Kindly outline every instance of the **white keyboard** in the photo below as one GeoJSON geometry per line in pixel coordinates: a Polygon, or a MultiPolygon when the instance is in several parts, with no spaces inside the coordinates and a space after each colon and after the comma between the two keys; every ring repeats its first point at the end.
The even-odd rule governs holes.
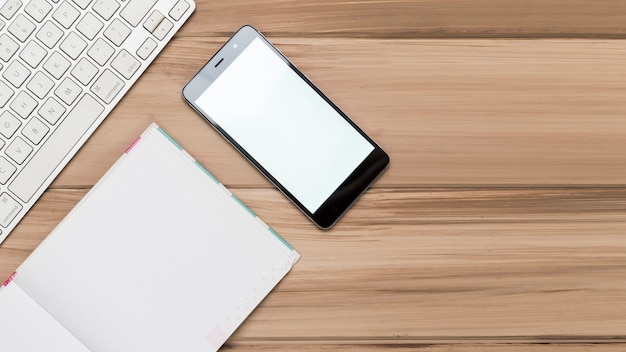
{"type": "Polygon", "coordinates": [[[54,179],[180,28],[195,9],[194,0],[0,0],[0,243],[5,239],[54,179]]]}

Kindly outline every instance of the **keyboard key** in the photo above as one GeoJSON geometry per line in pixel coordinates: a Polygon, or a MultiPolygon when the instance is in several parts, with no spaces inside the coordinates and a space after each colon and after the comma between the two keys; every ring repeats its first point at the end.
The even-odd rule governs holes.
{"type": "Polygon", "coordinates": [[[5,19],[10,20],[17,12],[22,5],[22,2],[19,0],[8,0],[0,9],[0,15],[2,15],[5,19]]]}
{"type": "Polygon", "coordinates": [[[184,0],[179,0],[176,4],[171,10],[168,15],[173,18],[173,19],[177,21],[181,19],[184,14],[189,8],[190,6],[188,2],[184,0]]]}
{"type": "Polygon", "coordinates": [[[76,27],[78,31],[84,35],[87,39],[92,40],[100,31],[104,26],[104,25],[97,17],[90,13],[87,13],[81,20],[76,27]]]}
{"type": "Polygon", "coordinates": [[[29,155],[33,152],[33,147],[31,146],[20,137],[18,135],[5,150],[5,154],[9,156],[14,162],[20,165],[24,162],[29,155]]]}
{"type": "Polygon", "coordinates": [[[125,50],[121,50],[117,57],[112,61],[111,66],[126,79],[130,79],[133,75],[140,67],[140,62],[136,59],[128,52],[125,50]]]}
{"type": "Polygon", "coordinates": [[[21,125],[20,120],[8,111],[4,111],[0,116],[0,134],[9,140],[13,135],[21,125]]]}
{"type": "Polygon", "coordinates": [[[79,82],[86,86],[94,79],[98,72],[98,68],[86,59],[82,58],[72,70],[71,72],[72,76],[76,78],[79,82]]]}
{"type": "Polygon", "coordinates": [[[10,178],[15,172],[17,170],[15,166],[5,158],[4,157],[0,157],[0,184],[6,184],[10,178]]]}
{"type": "Polygon", "coordinates": [[[120,14],[131,26],[136,27],[141,21],[148,13],[152,7],[156,4],[157,0],[130,0],[128,4],[123,9],[120,14]]]}
{"type": "Polygon", "coordinates": [[[112,22],[106,30],[105,29],[104,35],[114,44],[119,47],[126,39],[130,35],[131,31],[123,22],[116,18],[112,22]]]}
{"type": "Polygon", "coordinates": [[[0,108],[2,108],[8,103],[9,99],[13,96],[14,92],[9,86],[2,81],[0,81],[0,108]]]}
{"type": "Polygon", "coordinates": [[[51,5],[45,0],[31,0],[25,8],[25,12],[29,14],[35,21],[40,23],[47,15],[52,9],[52,5],[51,5]]]}
{"type": "Polygon", "coordinates": [[[11,222],[19,213],[23,207],[16,201],[10,196],[6,193],[2,193],[0,196],[0,225],[5,228],[9,226],[11,222]]]}
{"type": "Polygon", "coordinates": [[[61,84],[57,88],[55,91],[55,95],[68,105],[71,105],[82,92],[82,88],[75,83],[74,81],[69,78],[65,78],[61,84]]]}
{"type": "Polygon", "coordinates": [[[31,72],[30,70],[18,61],[14,60],[5,70],[2,76],[16,88],[20,88],[26,79],[30,76],[31,72]]]}
{"type": "Polygon", "coordinates": [[[31,142],[36,145],[40,143],[50,130],[46,125],[37,118],[32,118],[27,124],[22,131],[22,135],[23,135],[31,142]]]}
{"type": "Polygon", "coordinates": [[[87,54],[97,63],[102,66],[109,60],[116,50],[101,38],[99,38],[88,51],[87,54]]]}
{"type": "Polygon", "coordinates": [[[46,101],[38,111],[39,116],[40,116],[51,125],[55,125],[57,122],[65,112],[66,108],[62,105],[55,99],[53,97],[49,97],[46,101]]]}
{"type": "Polygon", "coordinates": [[[146,60],[152,53],[157,47],[157,42],[150,38],[147,38],[137,51],[137,54],[141,59],[146,60]]]}
{"type": "Polygon", "coordinates": [[[64,32],[60,29],[53,23],[51,21],[47,21],[38,32],[36,36],[42,43],[50,49],[52,49],[56,44],[63,36],[64,32]]]}
{"type": "Polygon", "coordinates": [[[164,15],[159,12],[159,11],[156,10],[152,12],[152,13],[146,20],[143,25],[143,27],[151,33],[153,33],[157,27],[161,22],[164,18],[164,15]]]}
{"type": "Polygon", "coordinates": [[[31,40],[22,51],[19,56],[29,65],[33,68],[36,68],[43,59],[44,59],[48,52],[42,47],[34,41],[31,40]]]}
{"type": "Polygon", "coordinates": [[[160,40],[163,40],[173,27],[173,23],[167,19],[163,19],[163,20],[155,30],[153,33],[156,38],[160,40]]]}
{"type": "Polygon", "coordinates": [[[72,25],[78,18],[80,16],[80,12],[71,5],[65,0],[57,9],[53,14],[53,18],[62,26],[68,30],[72,25]]]}
{"type": "Polygon", "coordinates": [[[19,49],[19,45],[14,41],[6,34],[2,34],[0,37],[0,57],[3,61],[8,62],[11,58],[19,49]]]}
{"type": "Polygon", "coordinates": [[[115,0],[97,0],[93,6],[93,10],[97,13],[104,19],[108,21],[119,8],[120,4],[115,0]]]}
{"type": "Polygon", "coordinates": [[[59,79],[61,78],[63,74],[67,71],[71,65],[70,61],[66,60],[59,52],[54,52],[51,56],[46,62],[43,66],[46,71],[51,74],[54,78],[59,79]]]}
{"type": "Polygon", "coordinates": [[[91,0],[71,0],[82,9],[86,9],[88,5],[93,1],[91,0]]]}
{"type": "Polygon", "coordinates": [[[109,70],[107,68],[103,73],[96,81],[92,86],[91,89],[92,92],[106,103],[111,103],[124,86],[124,82],[109,70]]]}
{"type": "Polygon", "coordinates": [[[50,136],[20,173],[16,177],[8,187],[18,198],[25,202],[29,201],[50,175],[59,164],[74,147],[100,115],[104,112],[104,107],[88,94],[85,94],[70,113],[66,117],[64,121],[50,136]]]}
{"type": "Polygon", "coordinates": [[[10,106],[16,114],[24,119],[28,118],[29,116],[36,107],[38,105],[37,101],[24,91],[20,91],[16,97],[10,105],[10,106]]]}
{"type": "Polygon", "coordinates": [[[2,30],[4,28],[5,24],[5,22],[0,19],[0,30],[2,30]]]}
{"type": "Polygon", "coordinates": [[[43,99],[54,86],[54,82],[49,78],[42,72],[38,71],[27,85],[28,90],[40,99],[43,99]]]}
{"type": "Polygon", "coordinates": [[[60,49],[72,59],[76,60],[81,53],[85,50],[88,44],[74,32],[70,32],[63,42],[60,46],[60,49]]]}
{"type": "Polygon", "coordinates": [[[16,18],[10,26],[9,25],[8,31],[14,35],[20,42],[25,42],[32,32],[36,29],[36,25],[26,18],[24,15],[20,14],[16,18]]]}

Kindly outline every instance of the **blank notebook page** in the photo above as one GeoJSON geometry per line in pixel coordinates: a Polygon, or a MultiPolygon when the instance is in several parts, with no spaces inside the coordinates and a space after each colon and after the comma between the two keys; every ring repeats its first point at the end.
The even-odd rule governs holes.
{"type": "Polygon", "coordinates": [[[287,273],[299,258],[299,254],[231,194],[160,129],[154,123],[113,167],[19,269],[14,280],[93,352],[154,351],[203,351],[216,350],[287,273]]]}
{"type": "Polygon", "coordinates": [[[61,351],[66,352],[91,352],[57,321],[44,310],[28,295],[18,286],[14,284],[9,284],[0,291],[0,333],[3,337],[1,341],[2,351],[17,352],[61,351]]]}

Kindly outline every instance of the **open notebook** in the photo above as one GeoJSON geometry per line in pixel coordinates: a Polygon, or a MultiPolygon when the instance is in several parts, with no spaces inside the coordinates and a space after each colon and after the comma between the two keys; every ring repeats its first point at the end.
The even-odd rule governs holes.
{"type": "Polygon", "coordinates": [[[298,253],[192,158],[157,125],[152,124],[5,283],[0,290],[0,350],[15,352],[50,351],[78,352],[169,351],[216,351],[262,300],[289,271],[300,257],[298,253]]]}

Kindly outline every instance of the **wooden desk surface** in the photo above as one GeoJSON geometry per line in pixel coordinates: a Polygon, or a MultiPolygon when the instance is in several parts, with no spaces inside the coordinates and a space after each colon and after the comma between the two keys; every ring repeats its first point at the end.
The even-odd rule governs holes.
{"type": "Polygon", "coordinates": [[[155,120],[303,255],[296,267],[231,338],[224,349],[239,351],[552,351],[626,351],[626,6],[623,0],[474,0],[355,1],[239,0],[218,1],[198,0],[196,13],[0,248],[0,277],[8,277],[144,129],[155,120]],[[183,102],[180,92],[183,85],[237,28],[246,22],[257,27],[390,154],[393,163],[384,176],[330,232],[319,231],[183,102]]]}

